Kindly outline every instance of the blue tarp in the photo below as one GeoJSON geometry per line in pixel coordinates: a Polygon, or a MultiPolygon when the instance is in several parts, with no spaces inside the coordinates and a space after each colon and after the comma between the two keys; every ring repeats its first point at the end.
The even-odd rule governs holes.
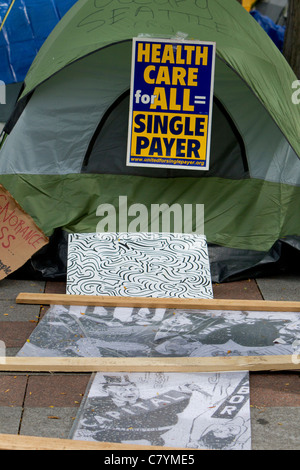
{"type": "MultiPolygon", "coordinates": [[[[37,53],[45,40],[59,21],[64,15],[76,2],[76,0],[16,0],[0,34],[0,80],[4,81],[6,84],[23,82],[29,68],[37,53]]],[[[11,1],[0,1],[0,24],[1,24],[11,4],[11,1]]]]}
{"type": "Polygon", "coordinates": [[[273,41],[280,50],[282,52],[283,48],[285,32],[286,29],[285,26],[281,26],[274,23],[269,17],[263,15],[258,11],[253,9],[250,13],[255,19],[262,27],[273,41]]]}

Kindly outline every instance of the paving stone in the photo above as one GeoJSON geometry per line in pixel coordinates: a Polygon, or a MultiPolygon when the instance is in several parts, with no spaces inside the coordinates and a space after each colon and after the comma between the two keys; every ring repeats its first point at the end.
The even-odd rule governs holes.
{"type": "Polygon", "coordinates": [[[53,375],[34,375],[29,377],[27,391],[25,399],[25,407],[47,407],[51,406],[60,407],[79,407],[87,386],[91,377],[90,374],[70,374],[65,375],[61,374],[53,375]]]}
{"type": "Polygon", "coordinates": [[[259,409],[251,408],[252,447],[252,450],[300,450],[300,436],[299,432],[300,414],[300,407],[270,407],[263,410],[259,409]]]}
{"type": "Polygon", "coordinates": [[[24,292],[36,293],[40,293],[44,292],[45,286],[45,281],[16,280],[10,279],[4,279],[0,281],[0,300],[11,300],[15,301],[15,300],[19,293],[24,292]]]}
{"type": "Polygon", "coordinates": [[[27,382],[28,379],[26,375],[0,375],[0,408],[5,406],[9,407],[22,406],[24,401],[25,394],[27,382]]]}
{"type": "Polygon", "coordinates": [[[18,433],[20,422],[22,415],[22,407],[0,407],[0,434],[18,434],[18,433]]]}
{"type": "Polygon", "coordinates": [[[76,417],[78,409],[69,407],[39,408],[37,407],[33,408],[25,407],[23,415],[20,430],[20,434],[22,435],[59,438],[68,438],[76,417]]]}
{"type": "Polygon", "coordinates": [[[49,310],[50,306],[41,306],[39,315],[40,319],[41,320],[47,312],[49,310]]]}
{"type": "Polygon", "coordinates": [[[11,301],[0,301],[0,321],[38,321],[40,313],[40,305],[33,305],[17,304],[11,301]]]}
{"type": "Polygon", "coordinates": [[[50,294],[54,293],[57,294],[65,294],[66,292],[66,282],[60,281],[61,282],[55,281],[47,281],[45,288],[45,293],[49,293],[50,294]]]}
{"type": "Polygon", "coordinates": [[[5,342],[6,348],[21,348],[25,343],[36,326],[36,322],[23,322],[15,321],[13,322],[8,321],[4,322],[0,322],[0,340],[5,342]]]}
{"type": "Polygon", "coordinates": [[[214,298],[225,299],[238,299],[259,300],[263,298],[254,279],[248,279],[250,280],[238,281],[232,282],[219,284],[217,283],[213,284],[213,290],[214,298]]]}
{"type": "Polygon", "coordinates": [[[300,406],[300,373],[257,373],[255,374],[250,374],[250,402],[252,406],[263,407],[279,407],[277,406],[293,407],[300,406]]]}
{"type": "Polygon", "coordinates": [[[257,279],[257,283],[262,295],[265,300],[269,300],[300,301],[300,292],[299,285],[300,281],[299,276],[286,275],[286,276],[269,277],[257,279]]]}

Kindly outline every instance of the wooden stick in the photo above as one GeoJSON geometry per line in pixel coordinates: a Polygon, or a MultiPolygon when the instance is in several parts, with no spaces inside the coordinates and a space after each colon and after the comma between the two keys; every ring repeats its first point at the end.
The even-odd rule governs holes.
{"type": "Polygon", "coordinates": [[[273,355],[271,356],[259,356],[193,357],[139,358],[114,358],[60,357],[11,357],[1,358],[0,365],[0,371],[53,372],[83,372],[87,373],[96,372],[175,372],[179,373],[198,372],[214,372],[243,370],[248,371],[267,371],[290,370],[300,370],[299,364],[293,363],[293,356],[287,355],[273,355]]]}
{"type": "Polygon", "coordinates": [[[56,294],[20,293],[16,299],[16,303],[21,304],[63,305],[92,306],[136,307],[157,308],[191,309],[212,310],[236,310],[240,311],[244,310],[251,311],[285,311],[296,312],[300,311],[300,302],[294,301],[278,301],[256,300],[224,299],[190,299],[168,298],[129,297],[105,296],[83,295],[56,294]]]}
{"type": "Polygon", "coordinates": [[[188,450],[181,448],[164,447],[145,445],[139,445],[88,441],[80,441],[68,439],[51,438],[6,434],[0,434],[0,450],[110,450],[149,450],[153,451],[158,450],[188,450]]]}

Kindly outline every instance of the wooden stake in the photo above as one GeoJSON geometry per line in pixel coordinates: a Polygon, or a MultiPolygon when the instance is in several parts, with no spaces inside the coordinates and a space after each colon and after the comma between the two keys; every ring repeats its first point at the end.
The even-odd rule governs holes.
{"type": "Polygon", "coordinates": [[[175,372],[179,373],[198,372],[210,372],[233,371],[243,370],[248,371],[268,371],[291,370],[300,370],[299,364],[293,363],[293,356],[287,355],[271,356],[239,356],[197,357],[135,358],[103,358],[71,357],[10,357],[0,358],[0,371],[47,372],[71,372],[75,373],[82,372],[88,373],[95,372],[175,372]]]}
{"type": "Polygon", "coordinates": [[[280,311],[291,312],[296,312],[300,311],[300,302],[292,301],[277,301],[255,300],[225,299],[190,299],[168,298],[129,297],[105,296],[83,295],[56,294],[20,293],[16,299],[16,303],[21,304],[63,305],[85,306],[122,307],[168,308],[181,309],[215,310],[260,311],[271,311],[276,312],[280,311]]]}
{"type": "Polygon", "coordinates": [[[153,451],[158,450],[188,450],[181,448],[164,447],[154,446],[140,445],[112,443],[88,441],[80,441],[68,439],[51,438],[6,434],[0,434],[0,450],[110,450],[108,451],[117,450],[149,450],[153,451]]]}

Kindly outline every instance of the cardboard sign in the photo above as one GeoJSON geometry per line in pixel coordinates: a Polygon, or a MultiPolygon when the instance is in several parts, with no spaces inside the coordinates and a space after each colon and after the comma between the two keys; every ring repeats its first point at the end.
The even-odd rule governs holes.
{"type": "Polygon", "coordinates": [[[209,170],[209,164],[211,124],[212,114],[215,55],[215,43],[195,41],[180,41],[153,39],[134,38],[133,43],[131,88],[127,160],[128,166],[209,170]]]}
{"type": "Polygon", "coordinates": [[[0,184],[0,280],[13,272],[20,267],[36,252],[41,248],[48,243],[48,239],[36,225],[30,216],[24,212],[24,211],[16,201],[4,187],[0,184]]]}

